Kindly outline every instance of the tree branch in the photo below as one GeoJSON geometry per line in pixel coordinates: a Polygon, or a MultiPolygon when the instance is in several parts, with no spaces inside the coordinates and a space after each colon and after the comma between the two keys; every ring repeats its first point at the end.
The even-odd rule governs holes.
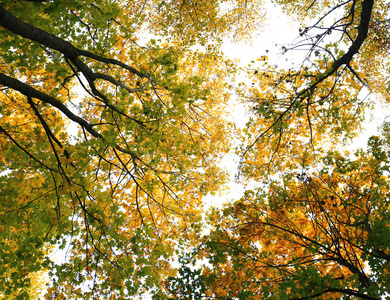
{"type": "MultiPolygon", "coordinates": [[[[18,80],[8,76],[0,73],[0,84],[6,86],[15,90],[26,96],[29,96],[38,99],[43,102],[51,105],[57,108],[71,120],[77,123],[82,127],[89,133],[94,137],[105,141],[104,137],[98,132],[86,121],[73,113],[60,101],[44,93],[39,91],[24,83],[18,80]]],[[[135,159],[142,161],[133,151],[123,148],[118,145],[114,145],[116,149],[124,153],[131,155],[135,159]]]]}
{"type": "Polygon", "coordinates": [[[26,23],[12,15],[0,6],[0,26],[20,36],[60,52],[64,55],[74,61],[79,56],[83,56],[91,58],[98,61],[119,66],[141,77],[152,79],[149,75],[140,71],[135,68],[117,60],[110,58],[106,58],[88,51],[76,48],[71,43],[38,28],[26,23]]]}

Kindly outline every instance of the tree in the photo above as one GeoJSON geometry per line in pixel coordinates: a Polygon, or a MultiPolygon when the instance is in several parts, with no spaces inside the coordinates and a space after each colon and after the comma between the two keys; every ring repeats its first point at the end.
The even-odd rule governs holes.
{"type": "Polygon", "coordinates": [[[227,33],[238,39],[246,39],[264,19],[259,1],[137,1],[10,1],[0,1],[0,64],[1,104],[0,108],[1,186],[0,253],[1,260],[0,294],[6,298],[27,298],[33,294],[35,275],[47,271],[51,281],[45,297],[49,299],[123,299],[149,292],[157,298],[322,299],[378,299],[389,290],[388,271],[389,252],[388,245],[388,134],[371,138],[369,150],[350,158],[336,151],[336,145],[354,137],[361,126],[365,109],[371,105],[362,95],[370,90],[383,99],[388,99],[388,62],[381,59],[388,52],[388,6],[382,1],[365,0],[329,1],[276,1],[279,5],[302,22],[298,43],[282,49],[286,55],[295,49],[305,49],[309,54],[300,66],[285,70],[275,66],[264,56],[246,70],[253,85],[240,87],[238,95],[254,114],[241,134],[242,142],[236,151],[241,155],[240,180],[255,180],[262,188],[247,191],[243,198],[209,214],[209,233],[202,237],[202,197],[208,193],[216,193],[228,178],[217,162],[230,148],[234,126],[226,120],[225,107],[237,67],[218,50],[227,33]],[[53,262],[47,252],[52,246],[66,250],[65,261],[53,262]],[[176,271],[171,262],[178,256],[181,267],[176,271]],[[196,268],[199,259],[212,265],[196,268]]]}
{"type": "Polygon", "coordinates": [[[230,94],[227,88],[235,67],[218,52],[223,34],[235,28],[238,39],[242,28],[259,22],[257,1],[233,1],[226,10],[219,1],[146,1],[142,2],[108,1],[11,1],[3,0],[0,9],[0,70],[1,93],[0,97],[1,197],[0,254],[3,264],[0,291],[4,297],[26,298],[31,275],[46,269],[52,281],[46,299],[72,298],[103,299],[127,298],[159,285],[160,280],[172,272],[169,262],[174,248],[182,239],[191,240],[197,236],[202,208],[201,199],[204,194],[216,192],[227,177],[217,166],[218,159],[229,150],[229,124],[223,117],[224,105],[230,94]],[[67,251],[66,260],[59,263],[51,261],[45,250],[50,244],[67,251]],[[192,50],[195,43],[202,45],[202,50],[192,50]],[[143,36],[152,34],[146,42],[143,36]]]}
{"type": "Polygon", "coordinates": [[[388,145],[384,140],[377,137],[371,137],[368,151],[357,151],[353,160],[335,152],[329,152],[316,173],[285,174],[282,181],[273,181],[265,188],[247,192],[244,198],[228,205],[221,211],[215,210],[210,216],[210,221],[213,226],[211,233],[205,237],[196,253],[203,258],[207,258],[211,266],[204,269],[202,282],[210,282],[204,293],[208,297],[235,299],[351,299],[381,299],[389,289],[388,269],[390,257],[389,248],[389,218],[388,199],[389,187],[388,173],[388,145]]]}
{"type": "Polygon", "coordinates": [[[365,109],[373,105],[365,98],[370,90],[378,97],[385,100],[389,97],[387,88],[388,66],[383,58],[387,53],[380,35],[380,24],[386,24],[388,11],[385,3],[370,1],[328,1],[321,5],[316,1],[308,1],[303,4],[292,1],[278,1],[290,15],[298,16],[302,24],[297,43],[291,46],[282,46],[282,52],[286,55],[294,50],[307,51],[305,59],[299,66],[284,70],[270,64],[266,56],[261,57],[258,62],[248,69],[248,73],[253,82],[252,86],[243,86],[241,93],[244,101],[250,105],[255,114],[245,129],[243,136],[243,143],[238,154],[242,156],[241,174],[259,180],[265,174],[277,173],[289,168],[298,168],[302,165],[308,165],[315,159],[313,155],[328,147],[355,137],[363,121],[365,109]],[[318,21],[307,20],[307,16],[318,17],[318,21]]]}
{"type": "Polygon", "coordinates": [[[210,230],[191,253],[184,255],[180,275],[166,283],[168,296],[174,299],[385,299],[390,289],[388,278],[389,248],[388,191],[389,187],[388,168],[388,123],[384,124],[381,137],[370,137],[368,151],[361,150],[352,155],[338,152],[337,148],[358,133],[364,117],[364,111],[372,105],[365,96],[370,90],[380,101],[388,100],[388,61],[388,46],[384,31],[388,24],[388,5],[380,1],[277,1],[289,15],[296,16],[302,23],[298,42],[291,46],[283,46],[282,50],[285,55],[296,49],[309,51],[304,62],[297,67],[285,70],[271,64],[264,55],[247,70],[252,85],[242,85],[241,98],[251,107],[253,114],[242,134],[242,142],[237,151],[241,156],[240,179],[245,183],[252,179],[261,187],[247,191],[240,200],[227,203],[223,209],[210,211],[208,222],[210,230]],[[310,24],[315,16],[319,20],[310,24]]]}

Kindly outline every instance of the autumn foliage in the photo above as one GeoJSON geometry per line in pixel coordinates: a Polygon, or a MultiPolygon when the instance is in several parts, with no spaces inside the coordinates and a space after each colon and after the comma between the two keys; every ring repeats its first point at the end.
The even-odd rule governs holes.
{"type": "Polygon", "coordinates": [[[368,109],[388,99],[388,5],[382,1],[365,0],[331,1],[274,1],[285,13],[302,24],[296,44],[280,49],[286,56],[298,49],[308,52],[300,66],[283,69],[272,63],[272,55],[263,55],[246,68],[224,56],[221,46],[225,38],[245,42],[263,26],[266,12],[261,1],[76,1],[5,1],[0,1],[0,259],[0,296],[6,299],[130,299],[146,294],[157,299],[382,299],[390,289],[388,264],[390,260],[389,193],[389,124],[385,122],[379,135],[369,138],[367,149],[349,153],[339,149],[359,134],[368,109]],[[218,165],[223,156],[234,153],[240,158],[236,179],[244,184],[255,181],[257,188],[247,189],[241,199],[227,202],[223,207],[203,212],[203,197],[225,189],[229,174],[218,165]],[[229,104],[233,95],[248,110],[249,122],[239,131],[232,121],[229,104]],[[245,83],[238,84],[236,75],[245,76],[245,83]]]}

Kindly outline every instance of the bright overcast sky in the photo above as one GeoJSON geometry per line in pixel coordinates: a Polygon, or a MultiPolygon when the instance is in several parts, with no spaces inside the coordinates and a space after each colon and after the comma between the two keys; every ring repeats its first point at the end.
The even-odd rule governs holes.
{"type": "MultiPolygon", "coordinates": [[[[290,44],[299,36],[299,24],[295,23],[280,11],[280,9],[276,8],[267,1],[266,10],[267,8],[266,16],[267,20],[265,25],[257,35],[253,39],[251,43],[233,43],[226,41],[221,49],[227,57],[240,60],[240,65],[244,67],[248,65],[252,60],[254,61],[264,55],[269,56],[271,64],[276,64],[286,66],[286,55],[282,55],[282,46],[290,44]]],[[[233,181],[237,172],[239,156],[231,155],[227,155],[222,162],[222,167],[227,169],[231,174],[231,180],[227,188],[221,195],[211,196],[205,196],[204,201],[206,210],[212,206],[218,206],[229,200],[242,198],[245,187],[233,181]]],[[[238,127],[242,127],[245,123],[248,117],[243,106],[237,102],[232,109],[234,110],[233,116],[238,127]]],[[[237,81],[241,81],[238,77],[237,81]]]]}
{"type": "Polygon", "coordinates": [[[281,54],[282,50],[280,46],[292,43],[299,35],[299,24],[292,21],[289,17],[282,13],[280,9],[272,5],[269,0],[265,6],[267,19],[265,25],[256,37],[254,37],[251,44],[235,44],[226,42],[223,47],[223,51],[228,57],[241,59],[240,60],[243,65],[247,65],[252,60],[254,60],[266,54],[265,50],[269,50],[268,56],[272,56],[273,63],[277,64],[285,61],[285,57],[281,54]]]}

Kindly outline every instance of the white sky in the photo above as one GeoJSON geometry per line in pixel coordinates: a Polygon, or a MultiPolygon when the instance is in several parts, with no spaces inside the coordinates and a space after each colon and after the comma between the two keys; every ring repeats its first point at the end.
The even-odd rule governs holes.
{"type": "Polygon", "coordinates": [[[254,60],[266,54],[265,50],[269,50],[268,56],[272,57],[272,63],[280,64],[285,61],[285,57],[281,53],[281,46],[291,44],[299,35],[299,24],[293,21],[287,16],[281,12],[280,8],[275,7],[270,1],[266,1],[265,6],[267,19],[265,25],[258,34],[258,35],[253,38],[251,44],[237,44],[225,42],[222,49],[225,55],[232,58],[237,58],[241,60],[242,65],[247,65],[252,60],[254,60]]]}
{"type": "MultiPolygon", "coordinates": [[[[266,8],[267,11],[266,16],[268,18],[265,25],[259,33],[253,39],[251,43],[234,43],[227,41],[224,42],[222,50],[227,57],[234,59],[239,59],[242,67],[247,66],[252,60],[254,61],[264,55],[268,55],[270,63],[282,66],[287,66],[291,63],[285,60],[287,56],[282,54],[282,46],[291,44],[299,35],[299,24],[293,21],[281,12],[281,10],[275,7],[267,1],[266,8]]],[[[230,171],[231,180],[227,187],[221,195],[209,196],[204,197],[204,204],[206,210],[212,206],[219,206],[229,200],[238,199],[243,196],[244,186],[234,181],[234,177],[237,172],[239,157],[232,155],[227,155],[222,162],[222,167],[230,171]]],[[[245,124],[249,117],[246,113],[244,107],[237,102],[232,109],[236,125],[242,128],[245,124]]],[[[296,59],[302,61],[303,56],[296,59]]],[[[247,188],[253,187],[250,184],[247,188]]]]}

